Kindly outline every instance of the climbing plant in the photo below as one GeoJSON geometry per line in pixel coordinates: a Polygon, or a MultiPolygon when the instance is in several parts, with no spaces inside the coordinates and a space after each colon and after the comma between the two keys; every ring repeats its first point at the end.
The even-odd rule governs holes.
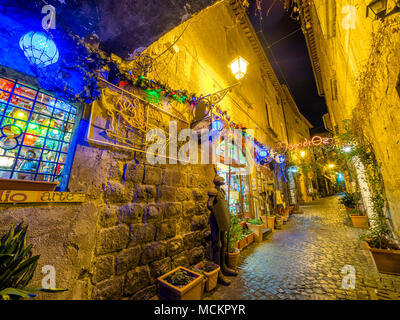
{"type": "Polygon", "coordinates": [[[338,141],[343,145],[351,146],[351,150],[348,153],[338,152],[339,156],[343,159],[359,159],[365,168],[365,172],[371,195],[371,201],[373,205],[373,215],[370,217],[371,225],[370,229],[361,235],[361,239],[367,241],[371,247],[380,248],[396,248],[396,246],[389,227],[389,222],[385,212],[385,204],[384,183],[380,168],[382,168],[375,155],[372,144],[362,132],[358,131],[355,133],[352,129],[350,121],[346,120],[343,124],[345,132],[337,137],[338,141]]]}

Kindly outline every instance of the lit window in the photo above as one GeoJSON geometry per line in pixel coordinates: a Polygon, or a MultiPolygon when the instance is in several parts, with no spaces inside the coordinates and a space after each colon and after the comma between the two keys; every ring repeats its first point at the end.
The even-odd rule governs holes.
{"type": "Polygon", "coordinates": [[[54,182],[58,183],[59,189],[63,187],[61,182],[67,181],[69,172],[69,157],[71,144],[78,121],[77,108],[42,91],[13,80],[0,77],[0,179],[11,179],[54,182]]]}

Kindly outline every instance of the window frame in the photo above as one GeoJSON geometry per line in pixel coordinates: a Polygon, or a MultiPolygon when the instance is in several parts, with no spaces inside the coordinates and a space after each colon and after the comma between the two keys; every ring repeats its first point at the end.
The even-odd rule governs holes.
{"type": "MultiPolygon", "coordinates": [[[[26,128],[21,131],[21,134],[26,134],[33,115],[42,115],[35,110],[36,103],[42,103],[37,100],[40,94],[46,95],[54,99],[56,108],[56,102],[59,101],[66,103],[75,109],[75,115],[69,109],[66,118],[62,119],[63,125],[72,124],[71,132],[61,130],[61,135],[55,141],[61,145],[59,150],[52,150],[46,146],[47,141],[53,141],[48,135],[47,131],[44,138],[41,133],[38,137],[44,139],[44,144],[40,147],[31,147],[41,153],[35,159],[38,167],[34,173],[30,173],[35,176],[33,180],[23,180],[25,185],[31,184],[32,187],[26,190],[36,190],[36,185],[41,184],[55,183],[59,182],[55,188],[56,191],[67,191],[69,180],[75,154],[83,111],[83,104],[71,102],[61,98],[57,95],[42,88],[35,81],[29,80],[29,77],[14,71],[10,74],[7,72],[0,72],[0,79],[12,82],[13,86],[10,92],[0,88],[0,91],[9,95],[6,102],[2,102],[4,109],[1,113],[2,120],[5,118],[16,119],[6,116],[7,109],[11,107],[17,110],[22,110],[28,113],[28,119],[23,123],[26,128]],[[47,176],[39,171],[41,163],[50,163],[55,167],[48,175],[52,176],[50,181],[46,181],[36,180],[41,176],[47,176]],[[26,108],[15,105],[11,101],[13,97],[20,98],[32,103],[31,109],[26,108]],[[35,95],[34,97],[25,96],[15,92],[18,85],[31,89],[35,95]],[[46,150],[56,153],[56,158],[52,160],[43,160],[43,151],[46,150]],[[62,174],[57,175],[56,171],[59,164],[60,158],[65,153],[65,161],[61,164],[64,166],[62,174]],[[64,138],[66,134],[70,134],[69,144],[67,152],[63,152],[64,143],[64,138]],[[72,116],[74,121],[71,123],[72,116]],[[57,179],[60,175],[61,179],[57,179]]],[[[5,180],[9,180],[12,186],[12,181],[22,181],[13,177],[16,172],[17,161],[25,158],[20,155],[22,148],[26,147],[22,139],[15,148],[19,148],[14,160],[13,166],[10,172],[10,177],[0,179],[5,180]]],[[[52,121],[54,118],[54,108],[50,115],[44,115],[52,121]]],[[[46,131],[52,128],[48,125],[46,131]]]]}

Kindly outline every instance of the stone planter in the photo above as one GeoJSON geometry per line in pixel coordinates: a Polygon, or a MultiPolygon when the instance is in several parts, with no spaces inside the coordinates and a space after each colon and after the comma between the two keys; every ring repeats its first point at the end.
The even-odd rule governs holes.
{"type": "Polygon", "coordinates": [[[350,215],[351,220],[353,225],[353,227],[358,228],[368,228],[368,217],[365,215],[350,215]]]}
{"type": "MultiPolygon", "coordinates": [[[[207,291],[207,292],[211,291],[216,287],[218,278],[218,274],[220,270],[220,266],[213,264],[216,268],[212,271],[208,272],[203,271],[203,272],[207,279],[206,278],[205,285],[205,291],[207,291]]],[[[199,271],[204,267],[204,263],[202,262],[199,263],[195,265],[195,269],[198,269],[199,271]]]]}
{"type": "Polygon", "coordinates": [[[202,292],[204,279],[201,274],[188,269],[183,267],[178,267],[173,270],[161,276],[157,280],[159,287],[159,298],[162,300],[200,300],[202,296],[202,292]],[[168,283],[165,279],[174,273],[179,270],[185,270],[189,275],[193,276],[193,280],[186,285],[181,287],[168,283]]]}
{"type": "Polygon", "coordinates": [[[238,269],[237,268],[238,263],[240,254],[240,251],[238,250],[234,253],[227,253],[227,263],[228,267],[234,270],[238,269]]]}
{"type": "Polygon", "coordinates": [[[247,223],[247,227],[254,233],[255,241],[258,242],[262,242],[263,238],[263,231],[264,225],[262,224],[258,225],[247,223]]]}
{"type": "Polygon", "coordinates": [[[395,275],[400,275],[400,250],[381,249],[371,248],[367,242],[366,245],[370,252],[377,268],[380,273],[390,274],[395,275]]]}

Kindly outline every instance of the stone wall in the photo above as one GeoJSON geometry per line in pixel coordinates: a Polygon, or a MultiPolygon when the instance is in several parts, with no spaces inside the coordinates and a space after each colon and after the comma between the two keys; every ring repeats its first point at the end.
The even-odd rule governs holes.
{"type": "Polygon", "coordinates": [[[41,255],[32,285],[41,285],[41,280],[44,276],[41,271],[43,265],[53,265],[56,270],[56,287],[68,288],[69,292],[56,294],[41,294],[41,298],[52,299],[147,299],[156,295],[156,278],[180,265],[188,266],[201,260],[205,255],[204,238],[207,234],[209,212],[206,207],[207,191],[212,185],[212,180],[215,174],[212,166],[193,165],[189,166],[177,165],[149,166],[139,154],[135,159],[130,155],[78,144],[70,179],[69,188],[71,192],[83,192],[87,194],[87,201],[83,204],[35,205],[1,206],[0,211],[0,231],[2,235],[12,224],[16,225],[22,220],[29,224],[28,235],[28,242],[34,245],[33,253],[41,255]]]}

